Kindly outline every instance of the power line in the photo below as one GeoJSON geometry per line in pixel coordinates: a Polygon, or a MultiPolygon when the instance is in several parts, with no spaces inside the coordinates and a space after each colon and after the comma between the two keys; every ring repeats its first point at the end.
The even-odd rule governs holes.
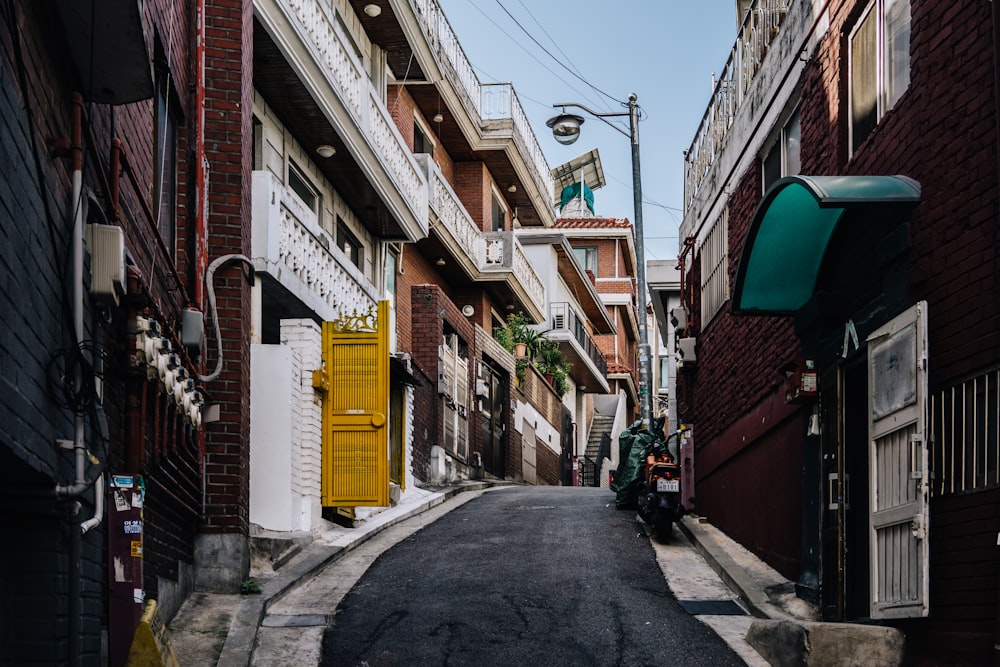
{"type": "Polygon", "coordinates": [[[615,102],[621,104],[619,99],[597,87],[579,74],[565,65],[562,61],[555,56],[530,33],[504,5],[500,0],[496,0],[497,3],[516,25],[545,53],[564,69],[592,89],[597,92],[615,102]]]}
{"type": "MultiPolygon", "coordinates": [[[[472,7],[481,14],[502,33],[530,57],[560,81],[590,101],[585,94],[580,92],[553,70],[540,60],[523,45],[520,41],[516,39],[500,25],[479,6],[473,2],[472,7]]],[[[551,108],[551,104],[546,104],[530,98],[518,93],[519,97],[524,97],[546,108],[551,108]]],[[[491,76],[479,68],[472,66],[494,81],[499,81],[499,79],[491,76]]]]}

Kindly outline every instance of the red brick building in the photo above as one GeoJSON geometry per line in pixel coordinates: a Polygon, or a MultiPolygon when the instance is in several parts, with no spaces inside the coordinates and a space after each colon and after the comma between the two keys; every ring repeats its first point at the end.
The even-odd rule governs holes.
{"type": "Polygon", "coordinates": [[[685,337],[696,354],[678,374],[680,417],[693,426],[697,468],[697,511],[791,579],[827,620],[887,623],[907,632],[907,661],[914,664],[986,664],[996,656],[999,582],[995,554],[998,525],[998,323],[1000,319],[998,241],[997,10],[986,2],[780,2],[753,2],[686,160],[682,299],[689,317],[685,337]]]}
{"type": "Polygon", "coordinates": [[[195,584],[195,561],[223,550],[232,557],[215,563],[230,580],[240,581],[247,572],[247,459],[242,455],[248,428],[246,367],[249,287],[244,272],[233,266],[220,266],[214,284],[226,363],[218,379],[204,380],[217,355],[207,355],[201,314],[208,310],[205,275],[210,259],[248,251],[249,159],[249,2],[6,3],[0,23],[2,190],[4,337],[0,359],[7,384],[0,393],[0,502],[16,545],[0,554],[4,593],[0,607],[0,663],[122,665],[144,600],[155,598],[168,618],[195,584]],[[219,419],[210,422],[208,404],[217,406],[219,419]],[[204,57],[195,47],[208,42],[204,57]]]}

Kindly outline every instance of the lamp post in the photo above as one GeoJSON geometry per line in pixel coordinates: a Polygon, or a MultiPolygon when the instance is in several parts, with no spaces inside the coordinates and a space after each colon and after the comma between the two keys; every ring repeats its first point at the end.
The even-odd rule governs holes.
{"type": "Polygon", "coordinates": [[[636,93],[631,93],[628,99],[628,112],[596,112],[578,103],[560,103],[552,106],[562,108],[562,113],[548,120],[546,125],[551,128],[555,139],[563,145],[573,144],[579,137],[581,124],[585,121],[582,116],[566,113],[567,106],[577,108],[604,122],[630,139],[632,166],[634,213],[634,221],[636,237],[639,322],[639,391],[641,418],[647,428],[651,427],[652,413],[652,399],[650,391],[650,347],[648,340],[646,309],[647,305],[646,290],[640,164],[638,127],[639,107],[636,93]],[[629,117],[629,133],[607,119],[625,116],[629,117]]]}

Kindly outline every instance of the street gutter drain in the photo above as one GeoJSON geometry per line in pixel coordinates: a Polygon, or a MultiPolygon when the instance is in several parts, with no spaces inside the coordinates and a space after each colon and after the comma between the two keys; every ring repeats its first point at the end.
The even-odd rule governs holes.
{"type": "Polygon", "coordinates": [[[263,627],[283,627],[287,628],[300,627],[327,626],[331,621],[331,617],[324,614],[277,615],[269,614],[264,619],[262,623],[263,627]]]}
{"type": "Polygon", "coordinates": [[[694,616],[699,615],[747,615],[747,612],[737,603],[733,600],[730,599],[726,600],[678,600],[678,604],[689,614],[694,616]]]}

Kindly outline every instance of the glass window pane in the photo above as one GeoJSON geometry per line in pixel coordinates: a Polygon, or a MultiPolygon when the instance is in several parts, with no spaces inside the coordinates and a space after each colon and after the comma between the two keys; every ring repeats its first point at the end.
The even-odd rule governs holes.
{"type": "Polygon", "coordinates": [[[763,188],[765,192],[778,180],[781,178],[781,147],[780,142],[772,148],[763,161],[763,188]]]}
{"type": "Polygon", "coordinates": [[[916,326],[910,326],[905,329],[876,344],[872,353],[872,409],[874,418],[879,419],[916,402],[916,362],[916,326]]]}
{"type": "Polygon", "coordinates": [[[856,149],[873,130],[877,121],[877,13],[870,10],[851,39],[850,65],[851,69],[850,91],[851,103],[852,151],[856,149]]]}
{"type": "Polygon", "coordinates": [[[786,126],[783,134],[785,158],[784,163],[783,176],[790,176],[799,174],[801,170],[800,145],[800,114],[798,108],[789,120],[786,126]]]}
{"type": "Polygon", "coordinates": [[[910,75],[909,59],[910,41],[910,0],[885,0],[885,84],[886,108],[892,107],[909,85],[910,75]]]}

